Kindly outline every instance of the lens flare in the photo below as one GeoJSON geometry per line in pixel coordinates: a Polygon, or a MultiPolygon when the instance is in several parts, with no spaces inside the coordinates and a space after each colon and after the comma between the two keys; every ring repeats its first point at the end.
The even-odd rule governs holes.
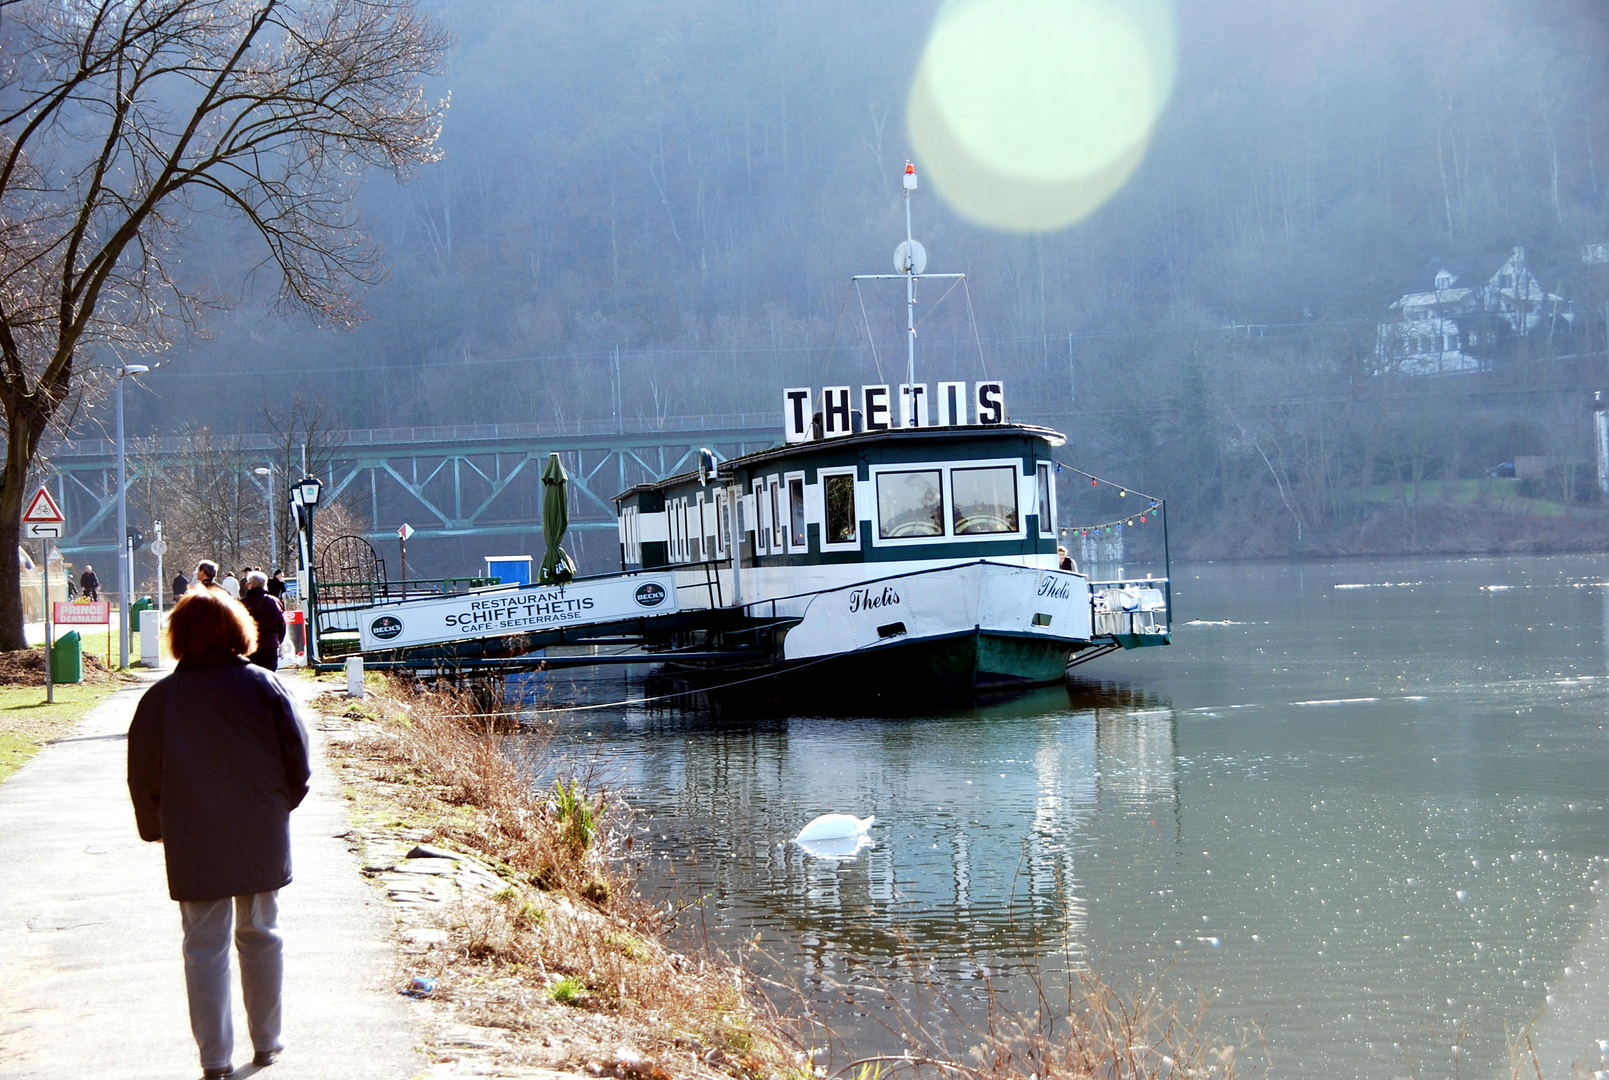
{"type": "Polygon", "coordinates": [[[1045,231],[1070,225],[1092,211],[1123,185],[1144,156],[1152,130],[1170,92],[1174,73],[1174,30],[1166,0],[951,0],[939,13],[916,73],[908,104],[908,131],[927,176],[955,211],[980,224],[1017,232],[1045,231]]]}

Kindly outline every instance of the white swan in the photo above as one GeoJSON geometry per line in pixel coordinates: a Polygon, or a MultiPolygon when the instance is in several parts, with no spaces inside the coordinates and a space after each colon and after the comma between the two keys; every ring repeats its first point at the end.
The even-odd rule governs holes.
{"type": "Polygon", "coordinates": [[[803,827],[794,839],[795,843],[803,844],[818,841],[853,838],[864,835],[875,821],[875,815],[861,819],[849,814],[835,813],[818,816],[803,827]]]}

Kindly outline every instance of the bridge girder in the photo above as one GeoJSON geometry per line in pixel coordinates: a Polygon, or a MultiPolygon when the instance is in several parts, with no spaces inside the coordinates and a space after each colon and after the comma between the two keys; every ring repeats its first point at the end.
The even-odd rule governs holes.
{"type": "MultiPolygon", "coordinates": [[[[381,439],[376,432],[341,432],[323,498],[344,498],[370,520],[369,539],[390,539],[403,521],[413,526],[419,539],[540,534],[541,472],[549,453],[558,452],[571,480],[570,528],[587,532],[616,529],[613,496],[635,484],[659,479],[687,469],[704,446],[727,458],[776,444],[779,417],[710,417],[719,424],[699,425],[696,418],[677,418],[677,430],[570,433],[517,432],[477,438],[454,429],[424,429],[434,437],[381,439]]],[[[46,475],[65,512],[71,532],[58,546],[66,555],[115,550],[116,448],[106,439],[52,446],[47,455],[46,475]]],[[[194,462],[189,439],[129,440],[129,489],[167,469],[194,462]]],[[[243,474],[262,491],[263,482],[250,472],[252,451],[271,452],[275,437],[252,434],[231,445],[230,454],[250,461],[243,474]]]]}

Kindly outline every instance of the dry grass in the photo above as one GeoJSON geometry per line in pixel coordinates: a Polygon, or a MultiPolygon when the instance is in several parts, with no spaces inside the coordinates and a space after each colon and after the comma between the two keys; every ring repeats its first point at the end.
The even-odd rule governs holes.
{"type": "MultiPolygon", "coordinates": [[[[884,986],[888,1035],[906,1048],[900,1055],[855,1056],[852,1048],[833,1047],[853,1059],[822,1073],[828,1079],[874,1080],[898,1074],[920,1077],[977,1080],[1226,1080],[1261,1075],[1267,1066],[1267,1050],[1256,1027],[1242,1032],[1238,1044],[1225,1041],[1209,1031],[1206,999],[1189,1008],[1165,992],[1162,983],[1137,980],[1126,990],[1111,984],[1099,972],[1083,969],[1053,984],[1039,972],[1029,975],[1034,1004],[1026,1010],[1000,994],[992,981],[987,981],[987,1004],[982,1016],[963,1012],[944,990],[924,976],[905,981],[905,993],[884,986]]],[[[813,1029],[837,1044],[822,1024],[813,1029]]],[[[864,986],[852,996],[863,999],[864,986]]]]}
{"type": "Polygon", "coordinates": [[[628,860],[630,839],[606,791],[590,790],[584,778],[567,778],[562,787],[538,787],[540,740],[532,736],[508,737],[508,724],[485,719],[486,700],[455,691],[418,691],[398,682],[357,709],[341,703],[345,717],[375,720],[375,735],[357,744],[366,772],[395,796],[396,821],[423,827],[431,841],[478,857],[508,883],[490,898],[465,902],[450,920],[451,948],[434,950],[417,965],[438,978],[437,998],[453,1002],[453,1020],[524,1034],[508,1057],[521,1064],[574,1065],[602,1061],[606,1071],[656,1078],[693,1075],[780,1076],[800,1074],[803,1060],[739,966],[681,954],[666,947],[667,915],[640,898],[632,886],[628,860]],[[562,1044],[554,1033],[581,1026],[592,1034],[584,1049],[562,1044]],[[627,1051],[614,1055],[598,1047],[611,1045],[627,1051]]]}

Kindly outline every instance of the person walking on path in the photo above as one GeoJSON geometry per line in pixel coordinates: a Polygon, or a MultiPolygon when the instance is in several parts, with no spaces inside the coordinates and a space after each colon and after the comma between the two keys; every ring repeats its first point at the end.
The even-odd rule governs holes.
{"type": "Polygon", "coordinates": [[[257,648],[249,655],[252,663],[271,671],[277,670],[280,649],[286,633],[283,603],[267,592],[268,580],[262,570],[252,570],[246,577],[247,591],[242,600],[242,604],[255,622],[257,630],[257,648]]]}
{"type": "Polygon", "coordinates": [[[127,782],[141,839],[163,843],[170,897],[180,903],[184,962],[192,1031],[199,1049],[204,1079],[232,1074],[233,1036],[229,983],[231,922],[256,1067],[271,1065],[281,1052],[281,995],[284,947],[277,927],[279,890],[292,881],[288,817],[310,791],[309,741],[291,698],[276,678],[244,659],[256,646],[255,624],[241,605],[218,590],[200,589],[186,594],[175,606],[169,620],[170,647],[177,662],[175,672],[152,686],[139,703],[128,733],[127,782]]]}
{"type": "Polygon", "coordinates": [[[85,570],[81,576],[79,582],[81,594],[92,602],[99,601],[100,582],[91,565],[86,565],[85,570]]]}
{"type": "Polygon", "coordinates": [[[203,559],[198,562],[194,576],[194,581],[198,586],[218,588],[217,579],[218,565],[212,560],[203,559]]]}
{"type": "Polygon", "coordinates": [[[266,589],[269,595],[283,602],[286,591],[286,584],[283,579],[281,570],[275,570],[267,582],[266,589]]]}
{"type": "Polygon", "coordinates": [[[190,584],[190,580],[181,570],[175,577],[172,582],[172,594],[176,601],[181,596],[188,590],[190,584]]]}
{"type": "Polygon", "coordinates": [[[239,599],[241,593],[240,584],[238,579],[232,570],[226,573],[220,584],[223,589],[233,598],[239,599]]]}

